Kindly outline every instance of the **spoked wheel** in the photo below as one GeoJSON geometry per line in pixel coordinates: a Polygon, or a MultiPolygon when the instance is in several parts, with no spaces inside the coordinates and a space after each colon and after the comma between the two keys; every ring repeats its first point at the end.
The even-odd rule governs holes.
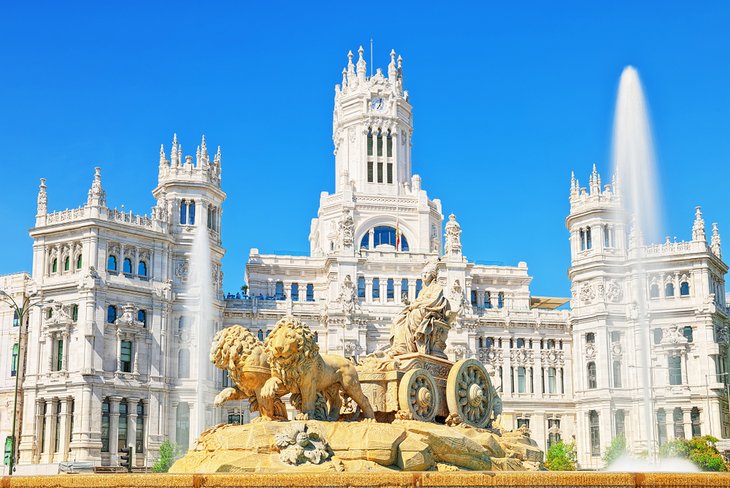
{"type": "Polygon", "coordinates": [[[459,415],[462,422],[475,427],[486,427],[490,419],[495,400],[492,396],[493,392],[489,375],[482,363],[474,359],[464,359],[455,363],[450,372],[447,381],[446,394],[449,413],[459,415]]]}
{"type": "Polygon", "coordinates": [[[431,373],[424,369],[414,369],[406,373],[401,379],[399,386],[398,395],[399,405],[401,410],[408,412],[412,415],[413,419],[428,422],[433,420],[438,409],[439,403],[439,399],[435,381],[431,373]]]}

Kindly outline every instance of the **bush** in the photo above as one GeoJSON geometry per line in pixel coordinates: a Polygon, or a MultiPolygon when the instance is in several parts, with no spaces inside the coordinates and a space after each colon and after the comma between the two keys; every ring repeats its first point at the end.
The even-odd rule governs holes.
{"type": "Polygon", "coordinates": [[[613,438],[613,439],[603,455],[603,460],[606,464],[607,467],[617,459],[626,453],[626,442],[624,434],[620,434],[613,438]]]}
{"type": "Polygon", "coordinates": [[[576,449],[574,443],[566,444],[562,441],[558,441],[550,446],[547,452],[545,466],[548,469],[554,471],[572,471],[576,469],[576,449]]]}
{"type": "Polygon", "coordinates": [[[168,471],[176,459],[179,454],[178,446],[166,439],[160,446],[158,461],[152,466],[152,471],[156,473],[163,473],[168,471]]]}
{"type": "Polygon", "coordinates": [[[715,445],[718,440],[711,436],[706,436],[702,437],[696,437],[690,440],[686,440],[680,439],[669,442],[663,445],[660,450],[661,457],[679,457],[688,459],[703,471],[728,471],[728,467],[715,445]]]}

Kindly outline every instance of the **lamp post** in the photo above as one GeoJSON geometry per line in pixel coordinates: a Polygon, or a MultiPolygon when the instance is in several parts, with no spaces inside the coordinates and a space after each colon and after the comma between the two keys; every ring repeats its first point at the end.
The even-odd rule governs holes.
{"type": "Polygon", "coordinates": [[[15,468],[16,449],[17,445],[16,441],[17,409],[19,386],[19,379],[21,375],[20,369],[22,352],[21,349],[23,335],[27,332],[27,327],[24,320],[31,307],[41,305],[42,301],[37,291],[28,292],[26,285],[20,306],[16,301],[7,291],[0,289],[0,300],[10,306],[14,311],[18,319],[20,328],[18,342],[19,346],[17,359],[14,392],[13,417],[11,435],[11,450],[8,468],[8,474],[12,475],[15,468]]]}

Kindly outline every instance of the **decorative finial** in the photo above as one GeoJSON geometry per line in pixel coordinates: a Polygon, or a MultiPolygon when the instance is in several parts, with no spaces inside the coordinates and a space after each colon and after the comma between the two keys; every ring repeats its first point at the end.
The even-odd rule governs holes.
{"type": "Polygon", "coordinates": [[[101,167],[96,167],[93,181],[88,193],[87,204],[90,206],[105,206],[105,192],[103,189],[101,179],[101,167]]]}
{"type": "Polygon", "coordinates": [[[402,64],[403,60],[402,56],[399,55],[397,59],[397,65],[399,70],[402,69],[402,64]]]}
{"type": "Polygon", "coordinates": [[[702,215],[700,206],[696,206],[695,211],[695,217],[692,228],[692,240],[697,241],[706,242],[705,225],[702,215]]]}
{"type": "Polygon", "coordinates": [[[357,75],[360,82],[364,82],[366,79],[366,69],[367,65],[363,57],[364,50],[361,45],[358,50],[359,55],[359,59],[357,63],[357,75]]]}
{"type": "Polygon", "coordinates": [[[391,50],[390,54],[391,60],[388,66],[388,78],[391,79],[395,79],[397,76],[397,68],[395,60],[396,53],[395,50],[391,50]]]}
{"type": "Polygon", "coordinates": [[[572,196],[576,194],[577,192],[575,175],[574,171],[571,171],[571,178],[570,195],[572,196]]]}
{"type": "Polygon", "coordinates": [[[596,194],[600,193],[601,187],[601,183],[600,176],[597,170],[596,164],[594,162],[591,175],[589,181],[589,190],[591,194],[596,194]]]}
{"type": "Polygon", "coordinates": [[[37,199],[37,215],[45,215],[47,212],[47,204],[46,181],[45,177],[40,179],[39,191],[37,199]]]}
{"type": "Polygon", "coordinates": [[[341,86],[343,91],[345,91],[347,87],[347,69],[345,68],[343,68],[342,73],[342,81],[341,86]]]}
{"type": "Polygon", "coordinates": [[[717,223],[712,223],[712,228],[711,247],[710,245],[711,250],[718,258],[722,258],[721,247],[721,241],[717,223]]]}

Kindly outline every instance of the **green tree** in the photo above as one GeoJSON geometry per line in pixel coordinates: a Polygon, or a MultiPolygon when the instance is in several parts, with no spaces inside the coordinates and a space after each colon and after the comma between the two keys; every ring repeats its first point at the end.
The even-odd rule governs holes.
{"type": "Polygon", "coordinates": [[[178,446],[168,440],[166,440],[161,444],[158,459],[152,467],[152,471],[156,473],[163,473],[168,471],[176,459],[179,454],[178,446]]]}
{"type": "Polygon", "coordinates": [[[576,449],[574,443],[566,444],[562,441],[554,443],[549,447],[546,457],[545,467],[550,470],[555,471],[574,471],[576,468],[576,449]]]}
{"type": "Polygon", "coordinates": [[[613,438],[610,444],[606,450],[603,456],[603,460],[606,464],[607,467],[617,459],[626,453],[626,442],[624,434],[620,434],[613,438]]]}
{"type": "Polygon", "coordinates": [[[667,443],[660,448],[660,455],[663,457],[679,457],[688,459],[703,471],[727,471],[729,470],[722,456],[718,451],[716,447],[717,439],[711,436],[706,436],[702,437],[695,437],[690,440],[679,439],[667,443]]]}

